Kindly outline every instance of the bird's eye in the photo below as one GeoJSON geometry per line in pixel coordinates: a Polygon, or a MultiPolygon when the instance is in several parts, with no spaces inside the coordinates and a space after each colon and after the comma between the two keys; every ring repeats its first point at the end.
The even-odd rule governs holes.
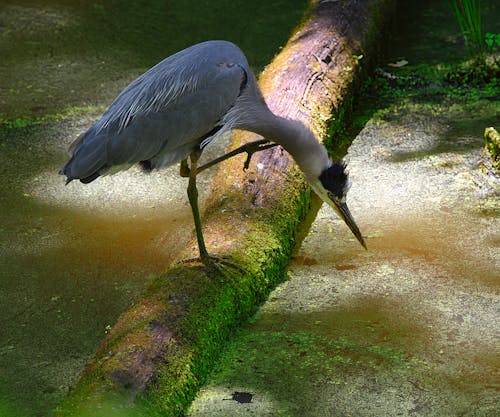
{"type": "Polygon", "coordinates": [[[323,186],[327,192],[329,197],[334,201],[345,201],[345,195],[347,191],[348,187],[348,178],[347,174],[345,170],[345,165],[342,161],[334,163],[323,171],[319,178],[323,186]]]}
{"type": "Polygon", "coordinates": [[[346,195],[344,194],[340,197],[337,196],[331,192],[328,191],[328,196],[332,201],[338,205],[341,205],[346,203],[346,195]]]}

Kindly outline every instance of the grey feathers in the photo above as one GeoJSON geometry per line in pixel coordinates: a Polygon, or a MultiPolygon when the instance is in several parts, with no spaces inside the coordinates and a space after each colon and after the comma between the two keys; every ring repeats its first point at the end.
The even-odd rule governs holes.
{"type": "Polygon", "coordinates": [[[167,110],[170,104],[176,101],[179,97],[187,96],[202,89],[216,80],[222,70],[230,68],[217,66],[222,63],[241,63],[247,66],[246,59],[241,51],[231,43],[223,41],[210,41],[195,45],[179,52],[165,59],[140,76],[121,92],[101,119],[94,126],[100,131],[116,123],[116,127],[119,131],[125,128],[135,116],[167,110]]]}
{"type": "MultiPolygon", "coordinates": [[[[227,120],[225,116],[237,103],[237,99],[254,79],[245,57],[239,48],[227,41],[208,41],[183,50],[167,58],[136,79],[120,93],[101,118],[72,144],[69,150],[72,157],[61,170],[69,179],[92,179],[131,164],[146,161],[149,169],[167,166],[187,157],[203,140],[203,146],[213,138],[207,134],[218,131],[227,120]]],[[[230,129],[230,125],[220,130],[220,134],[230,129]]],[[[251,90],[259,90],[255,85],[251,90]]]]}

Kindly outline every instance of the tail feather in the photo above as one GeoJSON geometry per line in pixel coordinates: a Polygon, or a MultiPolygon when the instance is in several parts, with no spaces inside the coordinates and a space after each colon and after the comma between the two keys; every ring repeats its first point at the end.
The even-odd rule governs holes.
{"type": "Polygon", "coordinates": [[[91,129],[82,134],[69,146],[68,151],[71,157],[67,163],[60,169],[59,174],[67,176],[66,184],[68,184],[73,180],[77,179],[86,184],[94,180],[106,171],[107,163],[107,159],[106,142],[105,138],[99,135],[93,135],[91,129]]]}

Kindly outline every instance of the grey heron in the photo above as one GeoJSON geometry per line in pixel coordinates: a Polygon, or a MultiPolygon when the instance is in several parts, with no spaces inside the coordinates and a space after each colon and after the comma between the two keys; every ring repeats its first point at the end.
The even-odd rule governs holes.
{"type": "Polygon", "coordinates": [[[346,204],[348,177],[342,161],[332,162],[325,148],[304,124],[275,115],[267,106],[245,56],[237,46],[229,42],[217,40],[196,44],[168,57],[131,82],[116,98],[98,121],[72,143],[69,148],[70,159],[59,172],[67,177],[66,184],[76,179],[86,184],[103,175],[113,173],[138,162],[145,172],[181,162],[181,175],[189,177],[188,196],[193,215],[201,261],[208,266],[212,261],[204,242],[197,198],[196,175],[208,166],[241,152],[247,152],[248,160],[254,152],[280,144],[294,159],[303,172],[306,180],[322,200],[331,205],[366,249],[366,244],[346,204]],[[231,129],[241,129],[259,134],[266,139],[247,144],[199,168],[198,161],[204,146],[231,129]]]}

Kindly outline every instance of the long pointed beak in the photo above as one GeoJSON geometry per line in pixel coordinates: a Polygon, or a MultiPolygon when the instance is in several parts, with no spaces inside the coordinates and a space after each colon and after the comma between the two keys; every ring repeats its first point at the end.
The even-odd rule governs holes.
{"type": "Polygon", "coordinates": [[[330,199],[329,204],[334,208],[337,213],[345,222],[357,239],[362,246],[367,250],[367,247],[363,237],[349,210],[346,203],[338,203],[330,199]]]}

